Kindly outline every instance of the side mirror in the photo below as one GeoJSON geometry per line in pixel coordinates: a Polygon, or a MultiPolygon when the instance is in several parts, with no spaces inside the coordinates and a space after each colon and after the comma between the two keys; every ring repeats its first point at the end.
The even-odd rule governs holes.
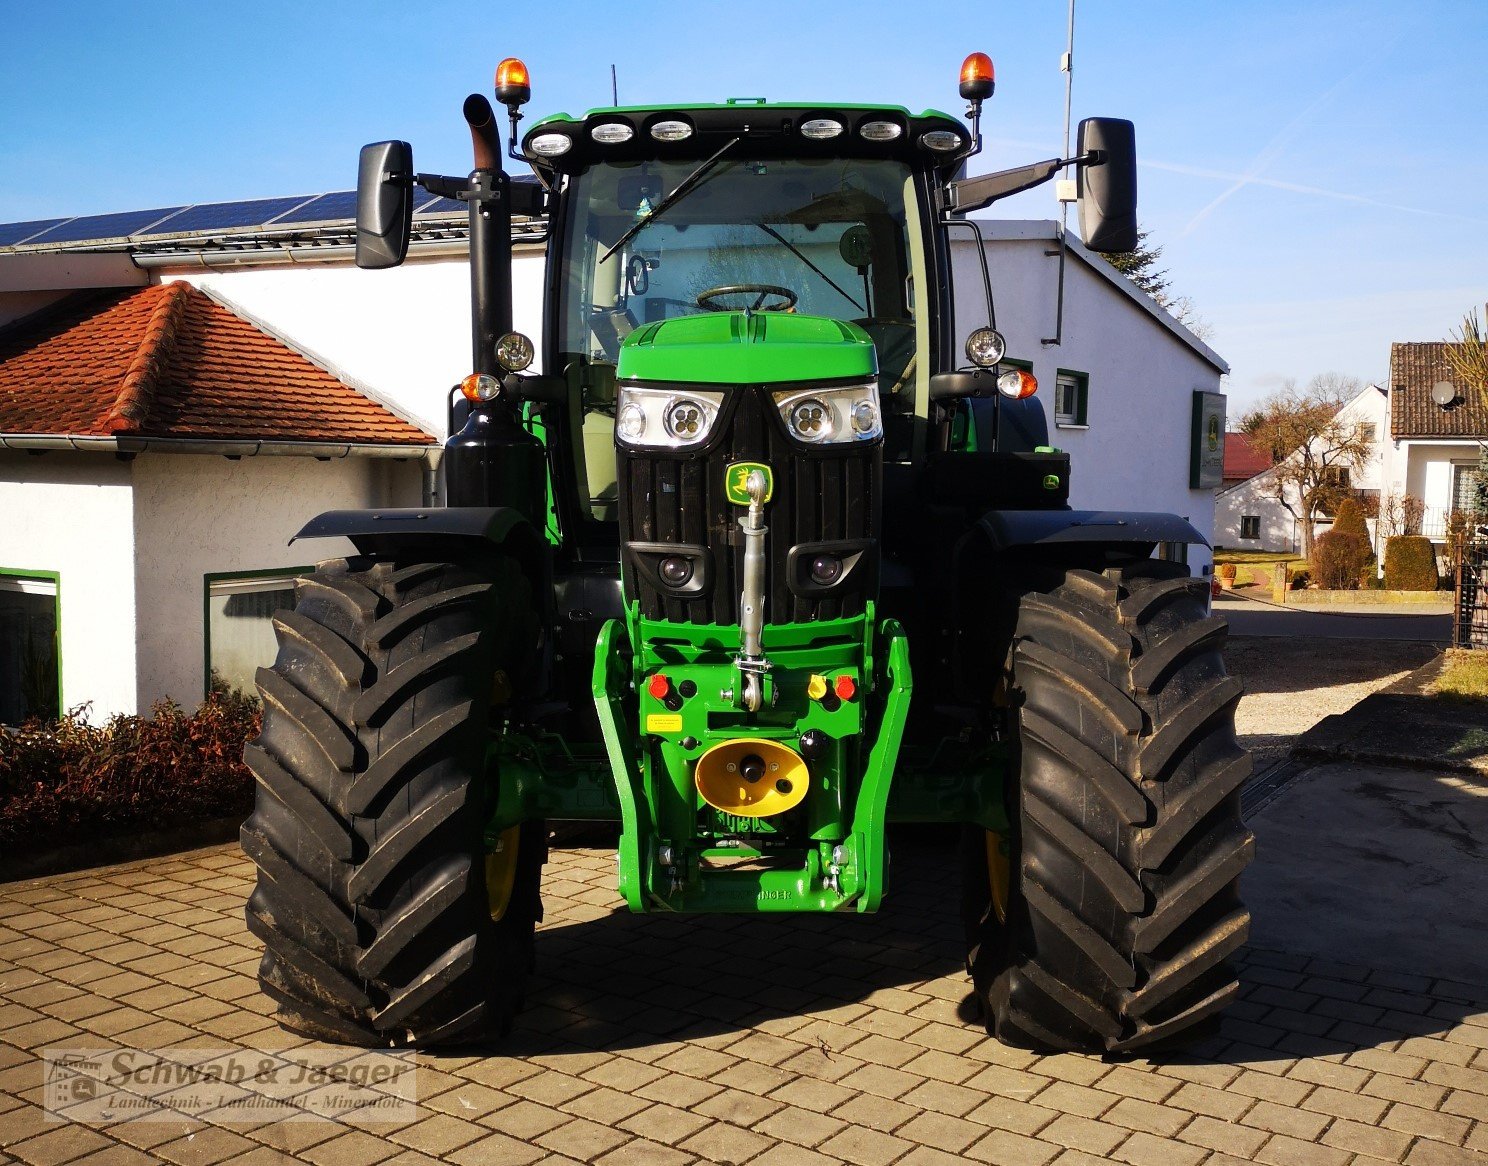
{"type": "Polygon", "coordinates": [[[360,153],[357,192],[355,262],[359,268],[378,269],[400,265],[406,256],[411,233],[413,172],[411,145],[403,141],[385,141],[364,146],[360,153]]]}
{"type": "Polygon", "coordinates": [[[1086,246],[1095,252],[1110,254],[1134,250],[1138,244],[1136,209],[1137,183],[1133,122],[1110,118],[1090,118],[1080,121],[1078,129],[1078,151],[1081,156],[1097,154],[1099,161],[1079,165],[1077,169],[1077,191],[1081,234],[1086,246]]]}

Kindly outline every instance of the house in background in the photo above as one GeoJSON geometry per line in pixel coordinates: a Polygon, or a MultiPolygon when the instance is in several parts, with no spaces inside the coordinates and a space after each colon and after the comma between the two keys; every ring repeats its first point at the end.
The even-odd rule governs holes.
{"type": "Polygon", "coordinates": [[[1388,448],[1384,451],[1386,490],[1399,495],[1409,494],[1421,500],[1425,508],[1420,532],[1438,543],[1445,543],[1448,516],[1455,510],[1470,510],[1469,493],[1483,443],[1488,440],[1488,407],[1478,394],[1461,392],[1450,408],[1444,409],[1432,399],[1432,387],[1439,382],[1454,380],[1447,358],[1447,342],[1409,342],[1392,344],[1390,364],[1391,398],[1388,448]]]}
{"type": "MultiPolygon", "coordinates": [[[[1224,548],[1298,554],[1302,543],[1300,525],[1277,495],[1278,469],[1266,455],[1267,467],[1234,485],[1225,486],[1215,495],[1214,546],[1224,548]]],[[[1389,416],[1389,394],[1379,386],[1369,385],[1343,406],[1337,415],[1341,425],[1358,427],[1360,434],[1372,442],[1371,458],[1363,467],[1340,468],[1338,484],[1363,496],[1378,496],[1386,479],[1383,462],[1389,416]]],[[[1287,501],[1300,512],[1300,499],[1295,485],[1286,486],[1287,501]]],[[[1321,534],[1332,525],[1328,518],[1319,518],[1314,533],[1321,534]]],[[[1237,434],[1226,434],[1226,465],[1231,441],[1237,434]]]]}
{"type": "MultiPolygon", "coordinates": [[[[467,206],[418,189],[408,263],[392,270],[366,272],[353,265],[355,191],[0,225],[0,326],[0,425],[0,506],[22,518],[0,527],[0,685],[46,690],[51,675],[21,661],[59,625],[61,707],[92,701],[94,715],[145,710],[161,696],[193,704],[213,677],[240,686],[273,657],[269,613],[286,602],[294,574],[346,548],[335,540],[286,547],[288,536],[323,509],[437,504],[439,442],[448,432],[450,391],[470,370],[467,206]]],[[[1213,492],[1190,486],[1192,393],[1217,391],[1226,362],[1105,262],[1071,238],[1065,259],[1062,344],[1053,346],[1061,262],[1056,223],[983,222],[986,251],[1001,290],[996,316],[1012,362],[1036,372],[1053,443],[1072,453],[1072,505],[1175,512],[1208,534],[1213,492]]],[[[541,347],[545,223],[514,221],[514,323],[541,347]]],[[[953,246],[959,337],[988,320],[976,243],[959,239],[953,246]]],[[[1200,546],[1165,548],[1205,572],[1209,553],[1200,546]]],[[[612,434],[594,433],[596,450],[613,451],[612,434]]],[[[919,391],[928,394],[929,361],[919,364],[919,391]]]]}
{"type": "Polygon", "coordinates": [[[289,547],[286,540],[313,512],[334,507],[420,505],[434,438],[286,343],[186,283],[65,291],[40,297],[34,288],[0,300],[17,318],[0,330],[0,605],[0,724],[89,704],[95,722],[115,713],[144,712],[162,697],[194,705],[211,681],[251,690],[254,669],[274,652],[270,613],[289,604],[294,579],[314,557],[345,553],[346,546],[289,547]]]}
{"type": "Polygon", "coordinates": [[[1245,433],[1237,431],[1227,431],[1224,436],[1223,468],[1221,489],[1228,489],[1241,483],[1270,468],[1275,463],[1271,451],[1257,444],[1245,433]]]}

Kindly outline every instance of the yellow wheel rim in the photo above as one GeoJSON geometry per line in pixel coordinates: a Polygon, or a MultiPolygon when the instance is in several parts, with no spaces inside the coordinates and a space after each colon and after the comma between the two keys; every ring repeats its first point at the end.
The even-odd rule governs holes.
{"type": "Polygon", "coordinates": [[[510,903],[515,881],[518,855],[520,827],[514,826],[504,831],[497,840],[495,849],[485,856],[485,877],[490,917],[494,921],[500,921],[504,916],[510,903]]]}
{"type": "Polygon", "coordinates": [[[1006,923],[1011,877],[1007,840],[1002,836],[988,830],[985,835],[986,858],[991,910],[1000,923],[1006,923]]]}

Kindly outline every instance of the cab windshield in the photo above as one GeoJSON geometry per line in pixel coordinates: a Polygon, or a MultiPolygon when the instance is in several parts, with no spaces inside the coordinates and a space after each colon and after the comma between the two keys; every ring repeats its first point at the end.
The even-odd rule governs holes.
{"type": "MultiPolygon", "coordinates": [[[[917,379],[916,272],[924,260],[913,253],[914,183],[910,166],[893,160],[749,158],[742,142],[702,174],[690,191],[648,222],[607,259],[605,253],[698,167],[696,160],[598,164],[572,179],[564,238],[558,337],[561,365],[571,384],[570,400],[582,410],[580,446],[594,518],[613,518],[616,495],[613,444],[614,369],[623,338],[641,325],[707,311],[778,310],[827,316],[857,323],[875,340],[880,366],[880,388],[887,420],[913,413],[917,379]]],[[[891,446],[899,426],[888,425],[891,446]]]]}

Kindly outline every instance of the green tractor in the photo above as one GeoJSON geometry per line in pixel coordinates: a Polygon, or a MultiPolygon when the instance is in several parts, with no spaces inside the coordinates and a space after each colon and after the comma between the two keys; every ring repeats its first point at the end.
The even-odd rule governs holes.
{"type": "Polygon", "coordinates": [[[1070,510],[1068,456],[1051,447],[1031,373],[1002,365],[1004,342],[991,326],[954,336],[949,232],[976,229],[964,214],[1073,168],[1086,245],[1113,253],[1136,245],[1132,124],[1105,118],[1080,123],[1078,154],[968,180],[992,63],[973,53],[961,74],[968,121],[891,106],[764,103],[607,108],[517,126],[531,89],[520,61],[503,61],[495,90],[511,122],[504,153],[531,166],[537,181],[509,179],[493,106],[478,94],[465,102],[476,166],[466,179],[415,173],[406,142],[364,147],[358,184],[358,265],[386,268],[407,255],[414,187],[469,202],[474,370],[461,387],[469,412],[444,449],[446,506],[321,514],[296,537],[346,537],[356,556],[320,564],[277,620],[278,660],[259,674],[263,732],[245,751],[259,791],[241,838],[259,873],[246,918],[266,947],[259,978],[291,1030],[364,1046],[436,1046],[504,1033],[520,1007],[533,960],[549,820],[618,823],[619,893],[633,912],[874,912],[889,888],[889,823],[945,823],[959,829],[967,964],[989,1030],[1004,1042],[1041,1050],[1125,1051],[1191,1031],[1237,993],[1229,962],[1249,926],[1235,886],[1254,849],[1238,808],[1249,764],[1232,724],[1240,689],[1221,663],[1225,622],[1209,613],[1206,583],[1154,551],[1204,539],[1176,515],[1070,510]],[[511,329],[512,216],[547,224],[540,375],[532,342],[511,329]]]}

